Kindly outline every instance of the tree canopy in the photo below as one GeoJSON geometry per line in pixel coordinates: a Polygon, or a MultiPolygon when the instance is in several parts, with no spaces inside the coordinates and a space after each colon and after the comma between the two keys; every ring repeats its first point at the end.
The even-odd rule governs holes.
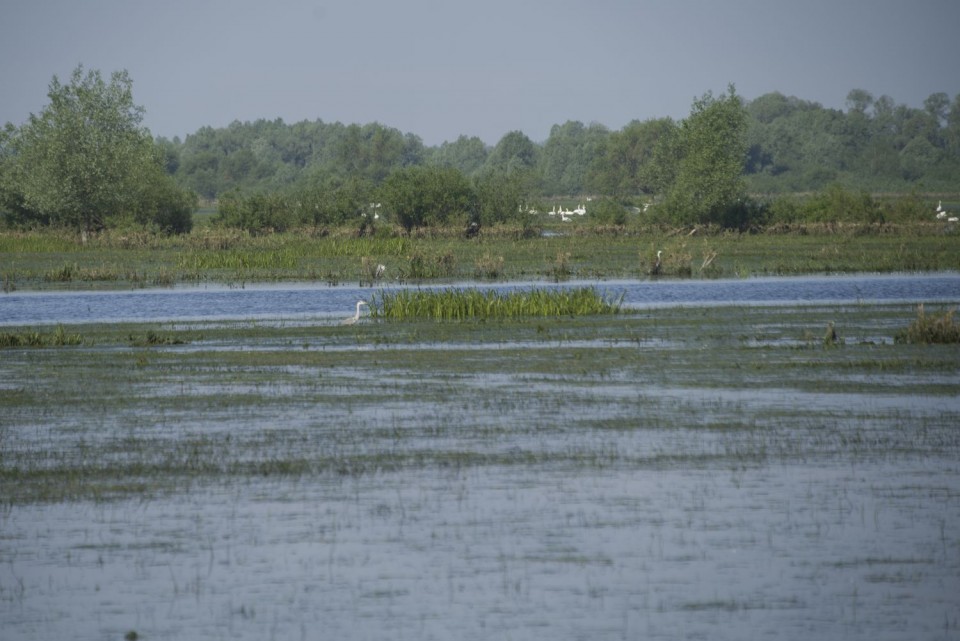
{"type": "Polygon", "coordinates": [[[732,85],[718,97],[709,92],[694,100],[688,118],[633,121],[618,130],[575,121],[554,125],[545,141],[535,142],[521,131],[509,131],[493,146],[469,135],[428,148],[419,137],[378,123],[354,124],[316,120],[286,124],[282,119],[235,122],[224,128],[203,127],[183,140],[152,139],[142,124],[144,109],[133,102],[131,77],[124,71],[114,73],[107,82],[96,72],[77,67],[67,84],[54,77],[49,90],[50,105],[19,128],[9,124],[0,132],[0,213],[10,223],[26,225],[50,224],[92,229],[131,223],[172,231],[188,230],[196,195],[223,205],[220,222],[252,229],[280,229],[299,224],[329,225],[358,220],[372,202],[394,200],[402,210],[395,219],[408,229],[437,221],[464,218],[484,223],[504,221],[542,198],[591,195],[609,198],[608,205],[639,197],[657,203],[648,216],[680,223],[708,222],[741,228],[748,217],[746,194],[821,191],[835,185],[855,191],[955,190],[960,172],[960,94],[932,93],[919,109],[898,104],[890,97],[855,88],[848,93],[845,110],[825,108],[817,103],[773,92],[748,101],[737,95],[732,85]],[[455,193],[440,212],[436,184],[448,185],[455,193]],[[427,190],[429,197],[408,193],[411,183],[427,190]]]}
{"type": "Polygon", "coordinates": [[[5,130],[0,178],[0,203],[12,219],[23,224],[49,223],[87,230],[101,229],[127,220],[176,232],[189,230],[195,199],[177,186],[164,168],[164,157],[147,130],[141,127],[144,110],[133,102],[131,80],[126,71],[114,72],[108,84],[98,71],[85,72],[79,65],[73,72],[69,83],[63,85],[55,75],[48,90],[49,105],[18,129],[8,125],[5,130]]]}

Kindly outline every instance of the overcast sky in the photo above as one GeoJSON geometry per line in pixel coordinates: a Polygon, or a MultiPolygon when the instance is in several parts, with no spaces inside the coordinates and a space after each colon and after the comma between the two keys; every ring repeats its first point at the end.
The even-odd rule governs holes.
{"type": "Polygon", "coordinates": [[[495,144],[504,134],[518,129],[538,143],[546,139],[552,126],[571,120],[600,123],[615,131],[634,119],[688,116],[692,100],[709,90],[719,95],[731,82],[747,100],[775,91],[841,109],[850,90],[858,88],[917,108],[933,92],[960,93],[960,0],[473,0],[0,0],[0,121],[20,125],[48,104],[47,89],[54,74],[66,81],[78,63],[105,75],[124,68],[132,75],[135,102],[146,109],[145,125],[157,136],[183,137],[204,126],[223,127],[235,120],[276,119],[381,124],[420,136],[431,147],[464,134],[495,144]]]}

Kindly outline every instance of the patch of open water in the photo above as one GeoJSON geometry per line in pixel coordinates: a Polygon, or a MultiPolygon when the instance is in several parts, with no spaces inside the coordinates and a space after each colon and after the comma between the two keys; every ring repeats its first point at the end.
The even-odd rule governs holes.
{"type": "MultiPolygon", "coordinates": [[[[376,289],[314,284],[249,285],[242,288],[210,286],[99,292],[14,292],[0,295],[0,326],[111,322],[203,321],[251,319],[268,319],[294,323],[307,320],[332,322],[350,315],[357,299],[371,297],[376,289]]],[[[910,302],[953,302],[960,294],[960,273],[934,274],[914,274],[754,278],[731,280],[684,280],[575,282],[559,284],[539,283],[520,283],[493,285],[461,284],[448,286],[497,288],[538,287],[543,288],[591,285],[613,298],[623,295],[623,305],[629,309],[691,304],[696,305],[793,305],[801,303],[910,302]]]]}

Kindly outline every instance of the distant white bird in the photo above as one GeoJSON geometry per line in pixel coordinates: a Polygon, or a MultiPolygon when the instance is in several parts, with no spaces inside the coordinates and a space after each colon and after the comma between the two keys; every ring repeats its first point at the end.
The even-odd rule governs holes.
{"type": "Polygon", "coordinates": [[[361,307],[369,304],[363,300],[359,300],[356,304],[356,311],[354,316],[344,319],[340,324],[347,325],[351,325],[357,322],[361,317],[361,307]]]}
{"type": "Polygon", "coordinates": [[[586,211],[586,209],[582,203],[581,202],[577,209],[572,210],[576,213],[576,214],[581,216],[585,215],[586,211]]]}
{"type": "Polygon", "coordinates": [[[661,258],[662,254],[662,250],[658,250],[657,253],[655,262],[650,271],[650,275],[655,276],[660,275],[662,270],[662,263],[661,258]]]}
{"type": "Polygon", "coordinates": [[[570,222],[571,219],[568,212],[561,212],[561,220],[564,222],[570,222]]]}
{"type": "Polygon", "coordinates": [[[385,272],[385,265],[381,264],[378,264],[374,274],[374,279],[378,279],[382,278],[385,272]]]}
{"type": "Polygon", "coordinates": [[[556,205],[554,205],[550,212],[548,212],[549,215],[554,216],[556,215],[556,205]]]}
{"type": "Polygon", "coordinates": [[[938,201],[938,205],[936,210],[939,212],[943,211],[942,206],[942,200],[940,201],[938,201]]]}
{"type": "Polygon", "coordinates": [[[945,211],[941,211],[937,213],[936,217],[937,218],[935,219],[942,220],[947,217],[947,213],[945,211]]]}
{"type": "Polygon", "coordinates": [[[955,223],[959,221],[960,221],[960,218],[956,217],[957,216],[952,216],[947,219],[947,222],[955,223]]]}

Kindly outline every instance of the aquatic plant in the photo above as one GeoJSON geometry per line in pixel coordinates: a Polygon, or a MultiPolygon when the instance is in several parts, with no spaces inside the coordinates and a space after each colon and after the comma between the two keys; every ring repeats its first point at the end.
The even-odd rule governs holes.
{"type": "Polygon", "coordinates": [[[503,272],[505,261],[503,256],[495,256],[489,253],[484,253],[484,255],[478,258],[475,262],[475,268],[474,272],[476,277],[494,279],[499,278],[503,272]]]}
{"type": "Polygon", "coordinates": [[[44,334],[34,331],[6,332],[0,333],[0,348],[33,347],[68,346],[81,344],[83,340],[80,334],[67,334],[63,326],[58,324],[56,330],[51,334],[44,334]]]}
{"type": "Polygon", "coordinates": [[[938,315],[936,314],[927,315],[922,304],[917,308],[917,318],[906,328],[899,331],[895,337],[895,342],[899,343],[920,344],[941,344],[960,343],[960,326],[954,318],[955,310],[950,310],[938,315]]]}
{"type": "Polygon", "coordinates": [[[617,313],[621,300],[609,302],[591,286],[571,289],[536,289],[508,292],[489,290],[466,289],[385,291],[374,296],[373,313],[377,316],[392,320],[423,318],[442,320],[493,319],[558,316],[576,316],[617,313]]]}

